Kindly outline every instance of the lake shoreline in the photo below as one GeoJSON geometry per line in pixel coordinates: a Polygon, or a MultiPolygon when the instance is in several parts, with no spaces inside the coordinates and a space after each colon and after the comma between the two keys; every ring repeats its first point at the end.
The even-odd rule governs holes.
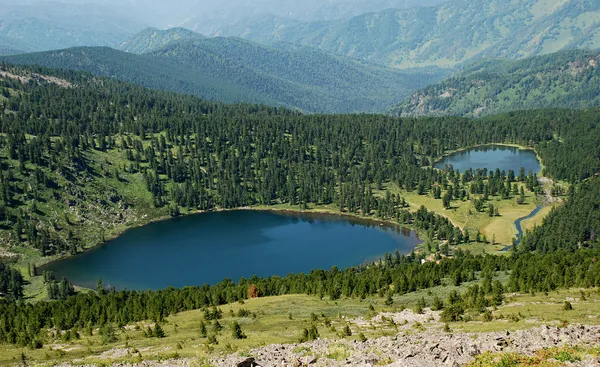
{"type": "Polygon", "coordinates": [[[107,242],[88,251],[45,265],[40,271],[53,271],[57,279],[65,277],[78,287],[94,288],[98,278],[119,289],[161,289],[171,286],[180,288],[188,285],[201,284],[215,284],[227,278],[282,276],[292,273],[307,273],[316,269],[328,269],[333,266],[344,269],[380,261],[386,254],[393,254],[397,251],[404,255],[410,255],[422,241],[415,232],[405,226],[326,213],[304,212],[285,210],[256,210],[251,207],[241,210],[224,210],[181,217],[128,232],[116,240],[107,242]],[[160,269],[155,272],[147,269],[160,269]]]}
{"type": "Polygon", "coordinates": [[[520,149],[518,150],[532,151],[535,155],[539,163],[541,168],[540,173],[540,177],[544,177],[543,175],[545,167],[541,158],[535,148],[512,143],[488,143],[484,144],[477,144],[462,148],[451,150],[445,151],[443,155],[434,158],[430,166],[435,169],[435,165],[451,155],[462,152],[477,148],[498,146],[499,147],[510,147],[520,149]]]}
{"type": "MultiPolygon", "coordinates": [[[[233,211],[260,211],[284,214],[323,215],[330,217],[341,219],[348,219],[362,225],[376,224],[392,227],[402,227],[415,232],[416,235],[420,242],[412,249],[416,253],[420,253],[424,251],[422,246],[425,241],[423,238],[426,234],[410,225],[401,224],[393,220],[381,219],[363,215],[344,212],[340,212],[338,208],[333,209],[325,206],[314,206],[308,209],[304,209],[287,207],[286,204],[279,203],[272,205],[255,205],[236,208],[216,208],[208,210],[200,210],[187,212],[178,217],[185,217],[210,213],[233,211]]],[[[64,254],[48,257],[39,257],[34,263],[40,271],[49,265],[62,260],[83,254],[88,251],[104,245],[120,237],[131,230],[152,224],[166,221],[178,218],[167,215],[160,215],[147,220],[143,220],[130,226],[127,226],[112,233],[103,242],[99,242],[86,247],[74,255],[68,254],[64,254]]],[[[537,152],[534,148],[511,143],[489,143],[485,144],[478,144],[458,149],[447,151],[442,156],[435,159],[432,166],[449,156],[456,153],[482,147],[510,147],[534,152],[543,172],[544,167],[542,161],[537,152]]],[[[444,217],[449,218],[443,213],[435,213],[444,217]]],[[[462,229],[461,226],[453,222],[453,224],[462,229]]],[[[27,264],[21,262],[22,266],[27,264]]],[[[515,222],[513,225],[516,228],[515,222]]]]}
{"type": "Polygon", "coordinates": [[[360,225],[366,226],[370,224],[374,227],[384,226],[389,227],[400,227],[408,230],[414,232],[419,241],[412,251],[419,253],[419,246],[423,244],[422,234],[411,226],[401,224],[392,220],[379,219],[345,212],[337,212],[332,209],[319,207],[315,207],[311,209],[276,208],[276,206],[281,204],[276,204],[272,206],[261,205],[253,206],[247,206],[236,208],[217,208],[209,210],[200,210],[183,214],[177,217],[167,216],[158,217],[147,222],[128,227],[112,236],[108,238],[103,242],[92,245],[73,255],[68,253],[57,256],[47,257],[47,261],[43,261],[45,257],[40,257],[40,261],[35,263],[39,272],[43,272],[45,268],[54,263],[83,254],[89,251],[105,245],[124,235],[126,232],[146,226],[179,218],[197,216],[205,214],[226,212],[243,211],[269,212],[284,215],[289,215],[324,216],[336,219],[345,219],[360,225]]]}

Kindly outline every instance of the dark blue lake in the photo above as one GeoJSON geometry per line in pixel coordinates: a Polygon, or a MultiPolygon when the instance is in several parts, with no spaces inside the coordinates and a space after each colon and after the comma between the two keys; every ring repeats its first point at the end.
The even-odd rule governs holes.
{"type": "Polygon", "coordinates": [[[454,169],[458,169],[460,172],[464,172],[470,168],[474,169],[483,169],[494,170],[497,168],[506,172],[511,169],[518,175],[521,166],[525,169],[525,173],[528,174],[530,170],[535,173],[541,173],[541,166],[533,150],[524,150],[513,147],[494,145],[489,145],[458,152],[451,154],[434,164],[434,168],[443,169],[447,165],[452,165],[454,169]]]}
{"type": "Polygon", "coordinates": [[[94,288],[98,279],[102,279],[105,284],[121,289],[143,290],[192,285],[214,284],[228,277],[236,281],[241,277],[283,275],[316,269],[343,268],[359,265],[387,253],[398,252],[408,254],[420,242],[415,233],[399,226],[382,226],[373,222],[321,215],[290,214],[256,211],[231,211],[194,215],[151,224],[130,230],[118,238],[82,254],[50,264],[43,269],[53,271],[58,278],[65,276],[76,285],[94,288]]]}

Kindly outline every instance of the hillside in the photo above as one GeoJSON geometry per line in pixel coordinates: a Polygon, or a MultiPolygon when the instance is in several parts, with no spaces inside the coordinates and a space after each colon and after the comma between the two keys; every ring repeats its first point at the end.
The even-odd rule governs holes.
{"type": "Polygon", "coordinates": [[[510,58],[519,58],[554,52],[567,48],[582,47],[596,49],[600,47],[600,3],[593,0],[474,0],[451,0],[438,6],[403,9],[390,9],[379,12],[362,14],[349,20],[306,22],[293,21],[280,17],[273,17],[250,24],[246,22],[231,27],[219,34],[231,36],[238,36],[264,43],[284,41],[314,46],[328,52],[401,68],[432,65],[447,66],[459,64],[482,55],[510,58]]]}
{"type": "Polygon", "coordinates": [[[404,101],[391,109],[393,114],[405,116],[431,115],[436,116],[446,115],[475,116],[486,115],[517,110],[554,107],[571,108],[583,108],[600,105],[600,53],[588,51],[565,51],[563,52],[516,61],[502,60],[490,60],[475,62],[457,74],[437,84],[429,86],[415,93],[404,101]]]}
{"type": "Polygon", "coordinates": [[[151,88],[186,93],[208,99],[226,102],[248,102],[284,106],[310,112],[384,112],[400,97],[410,95],[413,91],[442,79],[449,71],[438,69],[399,71],[329,55],[311,48],[280,45],[278,49],[235,38],[212,38],[174,41],[155,51],[142,55],[137,55],[106,48],[78,48],[2,58],[9,62],[88,71],[96,75],[112,77],[151,88]]]}
{"type": "Polygon", "coordinates": [[[147,28],[130,39],[122,43],[116,47],[117,50],[138,54],[142,54],[165,46],[169,43],[174,41],[186,39],[201,39],[206,37],[202,35],[184,28],[172,28],[164,30],[159,30],[155,28],[147,28]]]}
{"type": "MultiPolygon", "coordinates": [[[[430,195],[442,179],[454,182],[453,191],[469,190],[469,178],[452,180],[449,173],[423,168],[418,163],[449,150],[492,142],[506,142],[534,147],[544,163],[546,175],[555,179],[577,181],[594,175],[600,168],[596,110],[574,112],[557,110],[524,112],[481,119],[445,118],[433,119],[398,119],[386,116],[358,115],[303,115],[282,109],[249,105],[225,105],[204,101],[190,96],[149,90],[132,85],[79,73],[4,67],[0,75],[0,127],[5,135],[0,140],[0,159],[6,175],[1,187],[4,229],[22,223],[19,213],[28,213],[27,223],[37,225],[37,232],[0,230],[4,243],[42,248],[41,254],[66,251],[64,246],[86,246],[99,240],[101,230],[108,234],[121,232],[124,227],[169,213],[257,205],[285,204],[295,208],[303,203],[330,208],[372,216],[374,207],[380,220],[389,216],[417,226],[435,219],[433,226],[444,229],[428,236],[444,238],[456,245],[465,239],[447,219],[452,214],[440,207],[441,199],[430,195]],[[427,208],[444,214],[444,218],[411,214],[405,204],[392,205],[390,201],[404,199],[409,202],[416,195],[431,198],[427,208]],[[177,129],[179,134],[205,134],[201,141],[176,138],[171,129],[177,129]],[[344,195],[336,195],[338,181],[344,182],[344,195]],[[367,160],[373,161],[363,170],[355,169],[367,160]],[[61,139],[66,139],[74,145],[67,149],[61,139]],[[364,181],[373,182],[374,188],[363,186],[364,181]],[[171,134],[161,144],[163,133],[171,134]],[[67,210],[73,214],[65,217],[61,213],[67,210]],[[345,166],[338,166],[343,161],[353,162],[345,166]],[[106,223],[97,229],[97,220],[106,223]],[[414,154],[417,140],[419,155],[414,154]]],[[[501,198],[514,205],[514,190],[506,191],[505,176],[476,178],[488,182],[490,193],[482,203],[493,198],[495,206],[502,206],[501,198]]],[[[537,181],[526,185],[527,201],[538,188],[537,181]]],[[[574,241],[594,234],[583,232],[573,232],[574,241]]],[[[487,214],[474,208],[471,218],[487,214]]]]}
{"type": "Polygon", "coordinates": [[[255,358],[264,366],[281,366],[283,359],[298,358],[323,366],[372,364],[398,366],[408,364],[469,363],[473,366],[497,366],[496,359],[540,365],[558,359],[583,365],[598,358],[598,344],[600,264],[599,234],[600,170],[600,110],[535,110],[476,119],[454,117],[401,119],[382,115],[304,115],[287,109],[253,105],[225,105],[182,94],[148,90],[135,85],[79,72],[1,65],[0,76],[0,258],[0,365],[102,365],[233,365],[242,359],[255,358]],[[431,249],[420,248],[409,255],[389,254],[376,261],[348,269],[320,269],[278,277],[226,279],[216,284],[155,291],[118,291],[99,282],[95,290],[82,290],[34,265],[83,252],[132,228],[156,220],[207,211],[244,207],[283,208],[298,210],[321,210],[404,225],[417,231],[431,249]],[[406,194],[434,197],[434,191],[457,203],[466,192],[488,209],[502,200],[516,202],[514,188],[525,185],[529,196],[540,189],[533,174],[520,178],[498,172],[434,170],[421,162],[453,150],[491,142],[524,145],[536,150],[544,164],[544,174],[571,185],[564,205],[558,207],[507,256],[476,255],[463,251],[461,246],[480,245],[482,240],[454,225],[445,214],[423,207],[413,211],[403,202],[406,194]],[[391,183],[402,187],[401,195],[386,189],[391,183]]]}

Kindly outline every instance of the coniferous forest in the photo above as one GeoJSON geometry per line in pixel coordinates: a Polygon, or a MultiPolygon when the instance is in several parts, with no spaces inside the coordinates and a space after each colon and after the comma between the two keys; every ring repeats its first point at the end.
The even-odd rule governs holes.
{"type": "Polygon", "coordinates": [[[544,163],[543,175],[571,184],[566,203],[549,214],[542,224],[527,234],[510,256],[472,255],[457,249],[439,261],[422,263],[419,255],[389,255],[377,262],[350,269],[315,270],[307,274],[223,281],[217,285],[168,289],[154,292],[116,291],[99,284],[97,292],[75,293],[68,279],[58,281],[47,274],[51,301],[23,302],[23,279],[18,270],[0,263],[0,341],[39,348],[44,342],[43,329],[73,330],[143,320],[160,320],[173,313],[225,304],[247,298],[250,286],[260,295],[307,294],[337,298],[406,293],[439,285],[449,276],[455,284],[480,278],[481,284],[447,298],[441,305],[449,322],[457,319],[467,309],[481,310],[491,305],[501,305],[506,291],[545,291],[573,287],[595,287],[600,285],[600,214],[600,109],[577,110],[534,110],[474,119],[454,117],[424,118],[398,118],[381,115],[307,115],[285,109],[247,104],[227,105],[178,94],[147,90],[136,86],[83,73],[2,65],[0,73],[0,222],[5,243],[37,251],[41,256],[75,254],[105,239],[104,228],[89,237],[89,224],[101,227],[117,223],[124,226],[143,214],[158,217],[203,211],[285,203],[299,208],[322,204],[335,206],[341,212],[394,221],[414,228],[451,247],[469,241],[469,236],[445,217],[422,208],[410,211],[401,195],[383,190],[390,182],[407,191],[430,193],[442,201],[471,200],[470,195],[482,195],[482,206],[488,196],[519,197],[514,183],[523,183],[529,192],[539,190],[536,175],[529,172],[435,170],[431,164],[446,152],[479,144],[508,143],[534,148],[544,163]],[[492,280],[494,272],[511,272],[507,286],[492,280]]]}

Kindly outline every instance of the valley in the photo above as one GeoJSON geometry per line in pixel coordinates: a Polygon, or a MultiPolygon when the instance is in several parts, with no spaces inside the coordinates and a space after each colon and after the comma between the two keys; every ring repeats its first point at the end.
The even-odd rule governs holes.
{"type": "MultiPolygon", "coordinates": [[[[339,113],[384,112],[396,101],[417,89],[441,80],[450,71],[435,68],[423,70],[400,71],[327,54],[313,48],[284,44],[274,47],[266,46],[236,38],[216,38],[204,39],[195,37],[176,40],[140,55],[116,50],[105,47],[99,48],[85,47],[4,57],[0,58],[3,62],[85,71],[98,76],[114,78],[158,90],[165,90],[193,95],[209,100],[228,103],[241,102],[276,106],[316,113],[339,113]]],[[[172,33],[166,37],[178,37],[172,33]]]]}
{"type": "Polygon", "coordinates": [[[38,367],[291,367],[378,366],[401,367],[586,367],[600,364],[600,68],[600,3],[593,0],[373,0],[212,2],[189,0],[167,3],[154,0],[5,0],[0,9],[0,366],[38,367]]]}

